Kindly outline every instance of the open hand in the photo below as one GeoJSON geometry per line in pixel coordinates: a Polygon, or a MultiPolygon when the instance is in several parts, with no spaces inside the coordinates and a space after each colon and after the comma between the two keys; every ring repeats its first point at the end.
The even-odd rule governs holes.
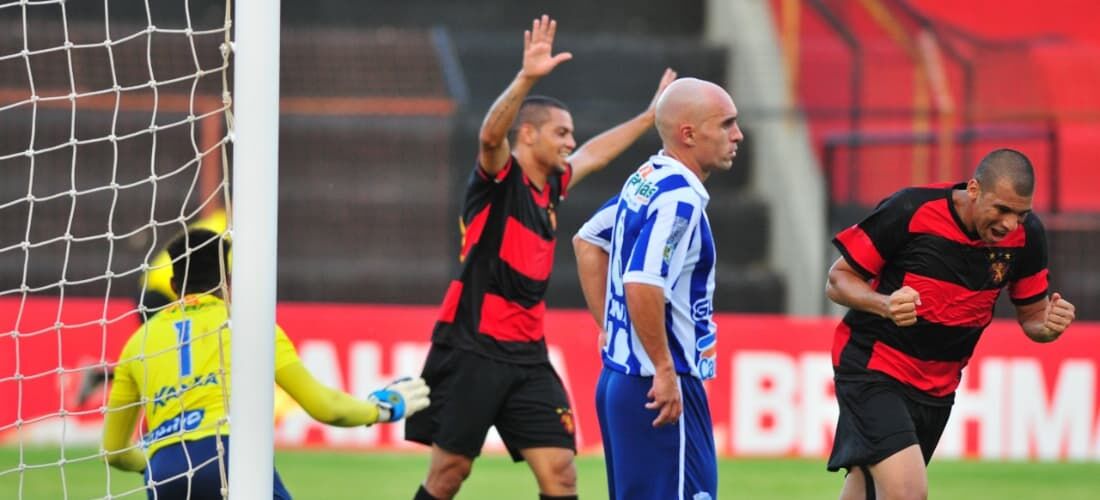
{"type": "Polygon", "coordinates": [[[429,395],[430,389],[422,378],[414,378],[404,377],[396,380],[382,389],[371,393],[368,400],[376,404],[379,409],[378,422],[392,422],[400,420],[428,407],[430,403],[429,395]]]}
{"type": "Polygon", "coordinates": [[[656,108],[657,103],[664,90],[678,77],[677,72],[670,68],[666,68],[659,82],[659,84],[655,94],[647,110],[650,113],[654,113],[656,108]]]}
{"type": "Polygon", "coordinates": [[[557,26],[555,21],[551,19],[546,14],[539,19],[533,20],[532,29],[524,32],[524,48],[522,72],[526,75],[533,78],[540,78],[548,74],[559,64],[572,58],[572,54],[568,52],[563,52],[556,55],[552,55],[553,44],[557,26]]]}

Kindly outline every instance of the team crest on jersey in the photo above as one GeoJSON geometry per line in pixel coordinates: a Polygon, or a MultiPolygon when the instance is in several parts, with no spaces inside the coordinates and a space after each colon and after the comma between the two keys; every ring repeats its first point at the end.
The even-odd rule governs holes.
{"type": "Polygon", "coordinates": [[[575,430],[575,425],[572,413],[570,408],[557,408],[556,411],[559,414],[560,420],[565,430],[570,434],[574,434],[575,430]]]}
{"type": "Polygon", "coordinates": [[[989,272],[991,281],[995,285],[1002,285],[1007,278],[1011,263],[1012,258],[1012,254],[1008,252],[1000,252],[992,251],[987,255],[990,262],[989,272]]]}

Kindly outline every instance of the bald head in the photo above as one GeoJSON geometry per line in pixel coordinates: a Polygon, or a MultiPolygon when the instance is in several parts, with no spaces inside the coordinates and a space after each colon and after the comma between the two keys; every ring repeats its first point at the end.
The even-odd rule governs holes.
{"type": "Polygon", "coordinates": [[[672,82],[663,92],[657,102],[655,112],[655,123],[662,140],[663,149],[666,154],[675,158],[698,175],[704,181],[712,170],[730,170],[738,145],[743,136],[737,122],[738,116],[736,107],[727,91],[714,83],[692,78],[684,78],[672,82]]]}
{"type": "Polygon", "coordinates": [[[693,78],[682,78],[671,83],[660,96],[656,108],[656,127],[662,139],[667,145],[674,140],[681,125],[688,124],[697,125],[706,118],[710,111],[722,104],[729,103],[732,107],[732,100],[725,89],[711,82],[693,78]]]}

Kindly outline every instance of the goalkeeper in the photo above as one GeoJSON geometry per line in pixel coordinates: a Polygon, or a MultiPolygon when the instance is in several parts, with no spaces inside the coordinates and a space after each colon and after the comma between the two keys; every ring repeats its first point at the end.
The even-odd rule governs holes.
{"type": "MultiPolygon", "coordinates": [[[[205,229],[192,229],[169,244],[168,250],[173,262],[172,286],[183,299],[153,316],[131,336],[120,354],[108,400],[104,425],[103,446],[109,464],[120,469],[144,473],[148,499],[223,498],[230,443],[227,416],[231,374],[229,365],[231,344],[223,274],[230,245],[216,233],[205,229]],[[143,409],[147,426],[139,444],[129,442],[143,409]]],[[[314,419],[327,424],[347,427],[397,421],[428,406],[429,389],[421,379],[398,381],[363,401],[346,393],[321,385],[302,364],[292,343],[281,328],[275,327],[275,382],[303,407],[314,419]]],[[[276,471],[274,475],[274,498],[291,498],[276,471]]]]}
{"type": "MultiPolygon", "coordinates": [[[[171,260],[166,247],[158,252],[151,262],[150,267],[141,277],[138,291],[134,298],[138,306],[138,319],[143,323],[150,317],[179,299],[171,284],[173,274],[171,260]]],[[[77,406],[83,406],[89,398],[96,394],[104,383],[111,381],[114,375],[112,370],[102,370],[97,368],[85,372],[82,377],[81,386],[78,392],[76,402],[77,406]]],[[[221,234],[227,231],[228,222],[225,210],[219,208],[188,226],[188,230],[197,229],[205,229],[221,234]]]]}
{"type": "MultiPolygon", "coordinates": [[[[179,298],[170,281],[173,275],[172,260],[168,254],[167,247],[158,252],[150,262],[150,269],[142,275],[140,288],[136,297],[139,306],[144,306],[145,310],[140,310],[139,320],[144,321],[179,298]]],[[[220,234],[226,233],[228,226],[227,214],[224,209],[220,208],[188,225],[187,230],[204,229],[220,234]]]]}

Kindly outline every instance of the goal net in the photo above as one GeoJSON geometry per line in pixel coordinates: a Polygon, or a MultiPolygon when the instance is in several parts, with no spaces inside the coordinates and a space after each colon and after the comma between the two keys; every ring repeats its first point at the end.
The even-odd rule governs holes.
{"type": "MultiPolygon", "coordinates": [[[[70,2],[55,0],[0,0],[0,496],[11,498],[143,497],[146,486],[136,474],[112,473],[99,446],[109,381],[123,344],[147,316],[170,304],[174,297],[163,298],[172,266],[162,248],[176,235],[193,225],[228,232],[231,28],[228,2],[117,0],[70,2]]],[[[134,446],[140,449],[142,440],[135,435],[134,446]]]]}

